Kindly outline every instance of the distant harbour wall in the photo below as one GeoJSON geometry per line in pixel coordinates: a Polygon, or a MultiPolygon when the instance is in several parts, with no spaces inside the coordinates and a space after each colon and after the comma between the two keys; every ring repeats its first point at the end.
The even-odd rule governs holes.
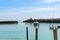
{"type": "Polygon", "coordinates": [[[9,24],[18,23],[18,21],[0,21],[0,24],[9,24]]]}
{"type": "Polygon", "coordinates": [[[32,22],[33,24],[34,21],[38,21],[40,23],[60,23],[60,19],[56,18],[58,19],[33,19],[35,20],[31,19],[25,20],[22,22],[32,22]]]}

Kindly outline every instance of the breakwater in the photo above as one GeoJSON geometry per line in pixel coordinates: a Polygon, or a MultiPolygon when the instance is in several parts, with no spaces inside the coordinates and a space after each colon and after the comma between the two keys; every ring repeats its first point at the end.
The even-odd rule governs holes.
{"type": "Polygon", "coordinates": [[[0,24],[9,24],[18,23],[18,21],[0,21],[0,24]]]}
{"type": "Polygon", "coordinates": [[[60,18],[57,18],[53,19],[33,19],[35,20],[31,19],[29,19],[22,21],[25,22],[31,22],[38,21],[40,23],[60,23],[60,18]]]}

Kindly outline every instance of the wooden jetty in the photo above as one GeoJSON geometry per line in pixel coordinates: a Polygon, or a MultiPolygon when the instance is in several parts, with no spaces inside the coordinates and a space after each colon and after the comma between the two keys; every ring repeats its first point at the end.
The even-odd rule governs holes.
{"type": "Polygon", "coordinates": [[[9,24],[18,23],[18,21],[0,21],[0,24],[9,24]]]}
{"type": "Polygon", "coordinates": [[[33,18],[22,21],[24,22],[31,22],[38,21],[40,23],[60,23],[60,18],[48,19],[31,19],[33,18]]]}

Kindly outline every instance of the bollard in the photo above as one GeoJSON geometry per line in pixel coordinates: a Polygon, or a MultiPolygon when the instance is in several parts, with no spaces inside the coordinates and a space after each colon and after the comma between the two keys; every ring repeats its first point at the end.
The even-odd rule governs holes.
{"type": "Polygon", "coordinates": [[[26,27],[26,40],[28,40],[28,27],[26,27]]]}

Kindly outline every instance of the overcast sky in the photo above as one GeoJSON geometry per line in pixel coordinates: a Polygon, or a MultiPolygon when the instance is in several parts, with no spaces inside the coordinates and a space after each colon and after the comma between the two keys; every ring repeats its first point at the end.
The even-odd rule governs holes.
{"type": "Polygon", "coordinates": [[[60,18],[60,0],[0,0],[0,20],[14,20],[23,19],[36,18],[52,18],[52,16],[55,18],[60,18]]]}

